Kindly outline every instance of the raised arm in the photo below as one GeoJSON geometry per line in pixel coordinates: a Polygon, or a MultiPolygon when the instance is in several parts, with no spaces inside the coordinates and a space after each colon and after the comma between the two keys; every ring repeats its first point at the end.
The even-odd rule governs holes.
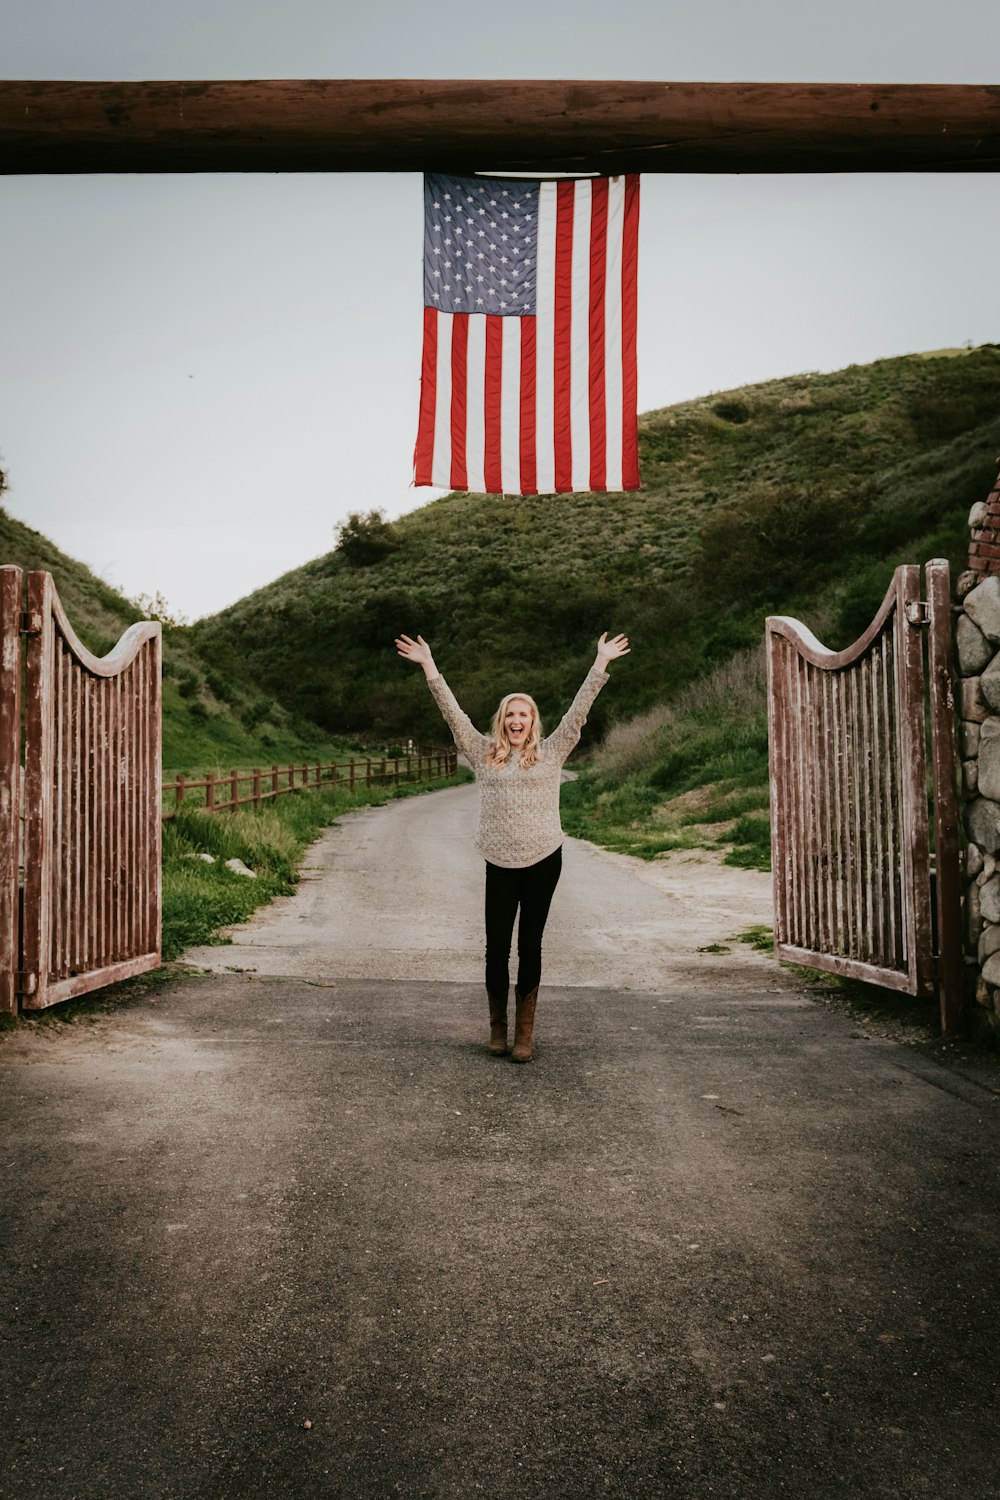
{"type": "Polygon", "coordinates": [[[563,762],[578,742],[592,704],[609,678],[607,667],[614,660],[630,652],[627,636],[619,634],[609,641],[605,631],[599,639],[595,660],[569,709],[556,729],[545,740],[546,753],[555,753],[563,762]]]}
{"type": "Polygon", "coordinates": [[[457,747],[475,766],[485,757],[490,745],[489,738],[477,731],[459,704],[434,663],[430,646],[419,635],[415,640],[402,634],[395,642],[398,655],[421,666],[425,674],[429,688],[452,734],[457,747]]]}

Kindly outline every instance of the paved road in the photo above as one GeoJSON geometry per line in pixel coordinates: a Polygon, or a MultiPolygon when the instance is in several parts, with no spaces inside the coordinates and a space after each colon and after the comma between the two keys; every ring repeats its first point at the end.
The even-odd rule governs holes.
{"type": "MultiPolygon", "coordinates": [[[[534,1500],[661,1496],[676,1500],[995,1499],[1000,1299],[996,1275],[1000,1096],[987,1070],[980,1083],[819,1004],[761,958],[682,954],[658,991],[635,968],[633,989],[548,980],[536,1064],[521,1069],[485,1054],[479,987],[447,976],[229,973],[182,981],[124,1014],[0,1045],[3,1188],[0,1235],[7,1275],[2,1309],[0,1495],[16,1500],[242,1500],[246,1497],[489,1497],[534,1500]]],[[[388,886],[405,887],[405,839],[391,830],[412,803],[365,816],[401,854],[388,886]]],[[[392,964],[430,962],[431,949],[406,928],[392,964]]],[[[633,894],[640,906],[654,887],[637,871],[633,894]]],[[[313,883],[300,900],[321,904],[325,885],[313,883]]]]}

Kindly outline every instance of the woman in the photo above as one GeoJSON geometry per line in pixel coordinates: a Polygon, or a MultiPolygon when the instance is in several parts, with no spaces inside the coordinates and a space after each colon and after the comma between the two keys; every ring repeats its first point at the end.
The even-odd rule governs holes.
{"type": "Polygon", "coordinates": [[[486,860],[486,982],[490,1021],[490,1053],[506,1055],[510,949],[514,921],[520,905],[514,1044],[509,1056],[517,1063],[531,1062],[534,1017],[541,970],[541,942],[550,904],[561,870],[563,835],[558,812],[562,765],[578,741],[591,705],[608,679],[607,665],[630,650],[624,634],[608,640],[606,631],[598,642],[596,658],[564,719],[550,736],[544,738],[536,704],[526,693],[507,694],[499,705],[488,736],[476,730],[439,673],[427,642],[402,635],[395,643],[399,655],[420,665],[459,750],[468,757],[480,789],[479,825],[475,844],[486,860]]]}

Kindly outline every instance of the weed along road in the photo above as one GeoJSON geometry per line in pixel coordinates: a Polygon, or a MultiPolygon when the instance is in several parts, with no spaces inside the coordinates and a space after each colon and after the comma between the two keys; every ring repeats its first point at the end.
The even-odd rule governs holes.
{"type": "Polygon", "coordinates": [[[996,1069],[890,1037],[836,1007],[731,935],[767,915],[766,879],[699,859],[646,866],[571,843],[547,941],[533,1065],[488,1056],[480,963],[481,864],[470,848],[473,791],[462,787],[349,816],[312,851],[300,893],[255,919],[234,945],[194,954],[203,970],[99,1019],[0,1037],[4,1262],[0,1495],[11,1500],[215,1500],[407,1497],[578,1500],[609,1496],[703,1500],[994,1499],[996,1482],[999,1088],[996,1069]]]}

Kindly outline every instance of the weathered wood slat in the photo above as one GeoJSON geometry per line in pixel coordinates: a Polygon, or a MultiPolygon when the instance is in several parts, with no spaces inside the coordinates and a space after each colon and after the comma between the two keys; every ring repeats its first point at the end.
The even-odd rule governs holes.
{"type": "Polygon", "coordinates": [[[925,992],[934,986],[930,892],[930,867],[927,807],[923,641],[919,624],[910,619],[911,612],[920,610],[920,571],[915,565],[905,565],[900,621],[900,683],[903,690],[899,701],[902,822],[904,869],[908,884],[906,894],[913,945],[909,958],[917,992],[925,992]]]}
{"type": "Polygon", "coordinates": [[[46,1004],[50,1006],[125,980],[160,967],[161,955],[158,948],[156,951],[127,958],[101,968],[50,982],[47,988],[46,1004]]]}
{"type": "Polygon", "coordinates": [[[19,882],[21,818],[21,630],[23,603],[23,573],[19,567],[0,566],[0,1015],[13,1015],[17,1009],[17,975],[21,968],[19,928],[19,882]]]}
{"type": "Polygon", "coordinates": [[[1000,96],[990,85],[740,83],[531,80],[287,79],[117,82],[9,81],[0,85],[0,173],[386,171],[669,172],[990,171],[1000,168],[1000,96]]]}
{"type": "Polygon", "coordinates": [[[898,830],[899,823],[898,804],[898,740],[894,714],[895,696],[895,636],[888,631],[881,639],[881,651],[883,666],[881,689],[882,721],[886,728],[887,747],[886,752],[887,790],[885,814],[886,818],[886,867],[889,873],[887,889],[890,923],[890,951],[893,955],[892,968],[903,964],[904,951],[898,830]]]}

